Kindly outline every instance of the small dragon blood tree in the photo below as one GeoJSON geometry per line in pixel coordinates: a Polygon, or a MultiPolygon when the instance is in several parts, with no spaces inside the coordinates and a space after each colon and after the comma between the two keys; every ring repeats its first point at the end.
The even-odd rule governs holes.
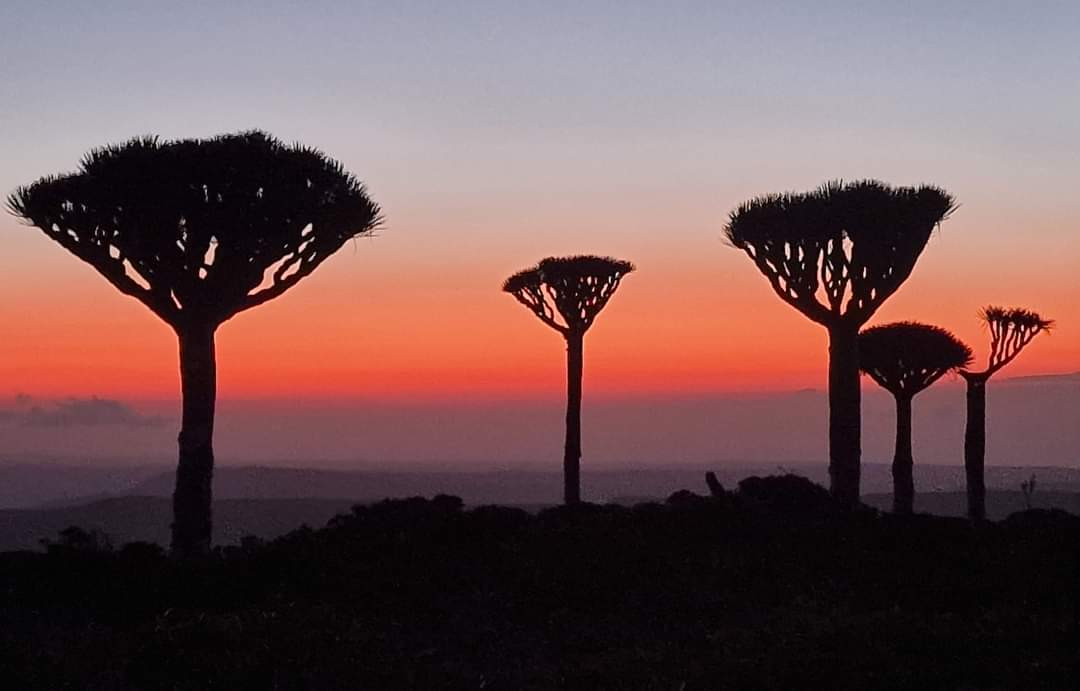
{"type": "Polygon", "coordinates": [[[985,450],[986,382],[996,373],[1012,361],[1039,333],[1050,330],[1053,326],[1053,321],[1045,319],[1036,312],[1020,308],[1007,308],[988,306],[983,309],[979,315],[989,330],[991,337],[991,347],[987,369],[979,372],[961,370],[960,374],[967,382],[967,416],[964,452],[968,502],[968,514],[971,519],[978,521],[985,519],[985,450]]]}
{"type": "Polygon", "coordinates": [[[580,503],[581,409],[584,335],[616,291],[623,277],[635,269],[631,262],[606,257],[592,256],[548,257],[534,267],[518,272],[505,281],[503,288],[531,311],[544,323],[562,334],[567,344],[567,391],[566,432],[564,452],[564,500],[566,504],[580,503]]]}
{"type": "Polygon", "coordinates": [[[912,442],[912,401],[915,395],[927,388],[948,372],[968,365],[972,359],[972,350],[945,329],[915,322],[900,322],[871,327],[859,334],[859,355],[860,369],[893,395],[896,405],[896,424],[895,452],[892,467],[894,493],[893,512],[900,514],[913,513],[914,497],[912,442]]]}

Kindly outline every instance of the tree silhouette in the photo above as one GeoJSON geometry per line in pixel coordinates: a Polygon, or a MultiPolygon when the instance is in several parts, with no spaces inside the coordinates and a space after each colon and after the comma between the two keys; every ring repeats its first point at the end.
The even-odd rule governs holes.
{"type": "Polygon", "coordinates": [[[136,298],[172,327],[178,337],[183,401],[171,547],[179,557],[208,552],[211,535],[212,440],[216,391],[215,332],[219,325],[238,313],[271,300],[298,283],[351,238],[372,231],[380,222],[379,208],[367,194],[362,184],[339,164],[313,148],[282,143],[262,132],[253,131],[201,140],[160,141],[157,137],[141,137],[88,152],[76,173],[46,177],[16,190],[8,199],[9,209],[98,271],[120,292],[136,298]]]}
{"type": "Polygon", "coordinates": [[[532,311],[540,320],[563,335],[567,343],[567,391],[566,432],[564,456],[564,501],[568,504],[580,503],[580,472],[581,440],[580,423],[584,335],[617,289],[622,278],[636,268],[630,262],[606,257],[590,256],[548,257],[532,268],[518,272],[505,281],[503,289],[532,311]]]}
{"type": "Polygon", "coordinates": [[[914,496],[912,444],[912,400],[914,396],[932,384],[949,371],[968,365],[972,357],[972,350],[945,329],[914,322],[900,322],[872,327],[861,332],[858,345],[860,369],[895,397],[897,424],[892,472],[894,489],[894,513],[909,514],[913,512],[914,496]]]}
{"type": "Polygon", "coordinates": [[[765,195],[746,202],[732,212],[724,232],[731,244],[747,253],[781,299],[829,331],[829,439],[831,491],[844,507],[851,508],[859,502],[861,435],[858,348],[858,330],[909,276],[934,227],[955,210],[954,198],[936,186],[892,187],[873,180],[850,183],[830,182],[811,192],[765,195]]]}
{"type": "Polygon", "coordinates": [[[1053,321],[1045,319],[1035,312],[1026,309],[989,306],[982,310],[979,316],[985,323],[991,333],[991,347],[987,368],[979,372],[964,370],[959,371],[967,384],[967,413],[964,454],[968,502],[968,516],[974,520],[983,520],[985,516],[985,445],[986,383],[993,375],[1012,361],[1040,332],[1050,330],[1053,326],[1053,321]]]}

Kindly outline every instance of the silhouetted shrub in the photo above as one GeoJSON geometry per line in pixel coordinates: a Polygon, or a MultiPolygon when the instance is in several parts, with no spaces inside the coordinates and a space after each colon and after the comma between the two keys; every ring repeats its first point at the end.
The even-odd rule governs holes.
{"type": "Polygon", "coordinates": [[[415,523],[426,522],[452,514],[459,514],[465,506],[459,497],[441,494],[429,500],[423,497],[414,497],[402,499],[387,499],[371,504],[358,504],[353,506],[350,514],[340,514],[332,518],[327,524],[331,527],[352,527],[359,523],[367,522],[375,525],[407,527],[415,523]]]}
{"type": "Polygon", "coordinates": [[[1047,529],[1080,529],[1080,517],[1066,511],[1054,508],[1056,509],[1028,509],[1012,513],[1001,522],[1003,526],[1011,528],[1020,528],[1028,530],[1047,529]]]}
{"type": "Polygon", "coordinates": [[[737,494],[740,498],[764,505],[773,510],[785,512],[804,512],[817,514],[831,512],[839,508],[838,503],[825,488],[799,475],[789,473],[781,475],[773,475],[764,477],[756,476],[749,477],[739,482],[737,494]]]}
{"type": "Polygon", "coordinates": [[[104,533],[95,529],[87,531],[77,526],[70,526],[58,532],[58,540],[42,539],[41,543],[49,553],[60,553],[67,552],[90,553],[109,552],[113,549],[109,537],[104,533]]]}
{"type": "Polygon", "coordinates": [[[467,512],[468,526],[481,532],[492,534],[507,534],[517,532],[532,522],[533,518],[528,512],[522,509],[493,505],[484,505],[467,512]]]}
{"type": "Polygon", "coordinates": [[[131,561],[151,561],[163,559],[165,556],[165,550],[158,544],[142,541],[128,542],[120,549],[119,554],[121,558],[131,561]]]}
{"type": "Polygon", "coordinates": [[[702,506],[708,502],[707,498],[686,489],[682,489],[673,493],[667,498],[665,503],[670,506],[682,507],[686,508],[702,506]]]}
{"type": "Polygon", "coordinates": [[[462,511],[464,507],[464,503],[462,499],[456,496],[443,494],[439,494],[431,499],[432,508],[438,511],[449,513],[458,513],[462,511]]]}

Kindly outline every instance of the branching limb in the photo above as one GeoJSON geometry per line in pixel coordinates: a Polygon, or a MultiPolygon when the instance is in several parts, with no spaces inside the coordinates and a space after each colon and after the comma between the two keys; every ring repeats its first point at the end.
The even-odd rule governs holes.
{"type": "MultiPolygon", "coordinates": [[[[748,243],[742,246],[747,255],[752,259],[759,270],[767,279],[774,291],[782,300],[802,313],[814,322],[824,325],[831,324],[832,316],[827,308],[820,304],[814,295],[817,287],[816,278],[811,282],[803,280],[811,285],[801,285],[794,276],[806,274],[803,272],[782,271],[783,261],[777,261],[761,248],[756,248],[748,243]]],[[[815,275],[817,264],[811,274],[815,275]]]]}
{"type": "Polygon", "coordinates": [[[547,302],[541,286],[529,285],[520,287],[511,293],[517,300],[531,311],[546,325],[565,335],[569,333],[569,329],[555,320],[553,307],[547,302]]]}

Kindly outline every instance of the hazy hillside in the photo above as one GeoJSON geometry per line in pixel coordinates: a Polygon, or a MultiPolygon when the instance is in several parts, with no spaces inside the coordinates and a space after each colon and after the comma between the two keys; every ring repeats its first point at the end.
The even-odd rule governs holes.
{"type": "MultiPolygon", "coordinates": [[[[966,492],[934,492],[916,494],[915,512],[940,516],[966,516],[967,508],[966,492]]],[[[987,495],[987,518],[994,520],[1001,520],[1014,513],[1028,509],[1023,493],[1019,491],[988,490],[987,495]]],[[[1044,509],[1059,508],[1080,516],[1080,492],[1044,491],[1036,491],[1031,501],[1031,508],[1044,509]]],[[[891,510],[892,502],[892,494],[872,494],[863,496],[863,502],[885,511],[891,510]]]]}
{"type": "MultiPolygon", "coordinates": [[[[468,504],[545,504],[561,498],[562,478],[556,466],[548,470],[435,471],[343,470],[249,466],[220,466],[215,470],[214,489],[216,499],[282,499],[316,498],[367,501],[388,497],[425,496],[443,493],[459,496],[468,504]]],[[[123,469],[43,464],[0,465],[0,509],[67,506],[115,496],[171,497],[174,472],[158,467],[123,469]]],[[[588,501],[605,502],[628,496],[665,497],[682,488],[704,492],[704,472],[712,469],[729,488],[746,476],[791,471],[825,485],[829,482],[824,464],[748,464],[737,466],[717,464],[666,468],[660,466],[617,469],[583,469],[583,494],[588,501]]],[[[987,467],[987,485],[992,488],[1014,491],[1035,473],[1038,491],[1080,491],[1080,468],[987,467]]],[[[962,466],[915,465],[916,490],[922,492],[963,492],[965,484],[962,466]]],[[[863,464],[863,494],[891,493],[891,477],[888,465],[869,463],[863,464]]]]}
{"type": "Polygon", "coordinates": [[[144,466],[126,467],[103,464],[75,464],[70,461],[47,462],[41,459],[17,463],[0,463],[0,509],[33,507],[55,503],[85,502],[87,498],[108,495],[131,494],[138,484],[165,471],[165,466],[144,466]]]}
{"type": "MultiPolygon", "coordinates": [[[[98,530],[108,535],[115,546],[134,541],[154,542],[168,546],[172,513],[171,500],[159,497],[124,497],[96,501],[85,505],[40,510],[0,510],[0,551],[19,549],[40,549],[42,538],[55,538],[60,530],[75,524],[86,530],[98,530]]],[[[321,527],[335,514],[348,510],[354,502],[340,499],[227,499],[214,502],[214,533],[218,544],[234,544],[247,534],[270,539],[306,524],[313,527],[321,527]]]]}

